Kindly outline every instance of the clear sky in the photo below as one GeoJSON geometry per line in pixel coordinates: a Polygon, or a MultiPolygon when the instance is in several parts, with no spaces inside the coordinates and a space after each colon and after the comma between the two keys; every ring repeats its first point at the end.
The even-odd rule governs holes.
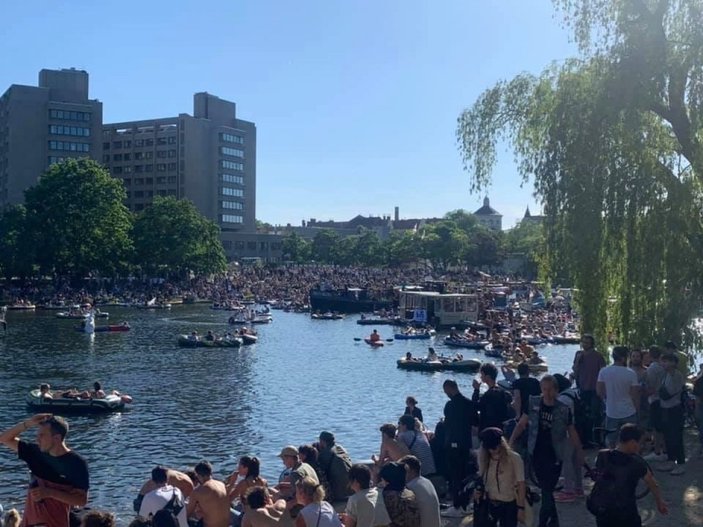
{"type": "MultiPolygon", "coordinates": [[[[237,103],[238,117],[256,122],[258,137],[257,190],[257,218],[276,224],[299,224],[303,218],[347,220],[357,214],[390,214],[399,205],[401,217],[434,217],[456,208],[478,209],[484,196],[470,195],[455,140],[455,125],[458,114],[496,81],[526,71],[538,73],[550,63],[576,54],[549,0],[200,0],[117,0],[8,0],[2,4],[3,22],[0,26],[0,93],[13,83],[35,85],[40,68],[76,67],[90,72],[91,97],[103,101],[105,123],[192,113],[192,93],[206,91],[237,103]]],[[[489,195],[492,206],[504,214],[504,228],[514,225],[528,204],[536,212],[531,185],[522,188],[509,151],[501,157],[489,195]]]]}

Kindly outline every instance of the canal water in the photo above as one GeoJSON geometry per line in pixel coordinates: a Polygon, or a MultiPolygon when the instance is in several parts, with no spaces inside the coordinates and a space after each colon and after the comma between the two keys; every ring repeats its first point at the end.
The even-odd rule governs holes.
{"type": "MultiPolygon", "coordinates": [[[[109,415],[69,417],[68,444],[88,460],[91,475],[90,506],[116,513],[122,526],[132,518],[131,502],[156,463],[181,469],[205,458],[212,463],[219,478],[232,472],[240,455],[253,454],[262,459],[262,473],[275,481],[283,467],[277,456],[283,446],[314,442],[322,429],[332,431],[354,459],[368,459],[380,446],[379,425],[395,421],[403,413],[405,396],[412,394],[418,399],[428,426],[435,427],[446,401],[441,385],[446,378],[455,378],[463,392],[470,397],[473,374],[407,372],[396,368],[396,360],[410,351],[417,356],[426,354],[427,346],[433,344],[439,353],[453,353],[441,343],[442,334],[432,341],[396,341],[374,351],[353,338],[366,336],[374,327],[356,325],[357,315],[338,321],[316,321],[305,315],[273,311],[274,323],[260,327],[258,344],[237,349],[178,348],[176,336],[194,330],[224,332],[230,314],[203,306],[175,306],[171,311],[144,311],[110,307],[110,324],[128,320],[133,330],[127,333],[100,333],[92,337],[73,330],[76,321],[56,319],[54,312],[8,313],[8,332],[0,338],[0,429],[7,429],[30,415],[25,404],[27,391],[45,381],[54,387],[88,389],[96,379],[107,389],[117,389],[135,398],[131,411],[109,415]]],[[[4,447],[0,453],[0,504],[22,507],[28,476],[26,466],[4,447]]],[[[553,373],[569,370],[576,346],[541,346],[553,373]]],[[[379,326],[383,339],[393,337],[393,327],[379,326]]],[[[481,354],[463,349],[463,356],[481,358],[481,354]]],[[[33,439],[32,431],[22,437],[33,439]]]]}

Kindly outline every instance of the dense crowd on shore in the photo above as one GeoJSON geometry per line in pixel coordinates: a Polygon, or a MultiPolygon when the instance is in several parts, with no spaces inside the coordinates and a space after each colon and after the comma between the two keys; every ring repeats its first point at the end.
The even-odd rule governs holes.
{"type": "MultiPolygon", "coordinates": [[[[398,419],[380,426],[380,448],[369,463],[355,464],[332,432],[322,431],[313,444],[281,446],[281,474],[275,483],[262,479],[259,459],[243,455],[231,474],[220,482],[206,460],[185,471],[156,466],[136,497],[134,526],[271,527],[293,522],[296,527],[441,527],[441,516],[462,518],[473,504],[475,527],[493,526],[512,527],[527,520],[537,499],[532,487],[539,488],[539,527],[559,527],[557,503],[584,499],[584,476],[597,481],[586,505],[599,526],[640,526],[635,483],[642,478],[653,495],[660,513],[666,514],[669,508],[646,461],[658,464],[654,468],[675,477],[684,474],[684,394],[688,368],[673,342],[663,349],[653,346],[646,351],[617,346],[612,351],[613,365],[607,366],[587,334],[575,356],[572,378],[557,374],[534,379],[524,363],[517,369],[510,385],[497,384],[498,370],[492,363],[483,363],[470,398],[463,395],[456,381],[447,378],[442,387],[448,399],[441,419],[432,430],[425,425],[416,397],[408,396],[398,419]],[[596,470],[612,470],[616,503],[598,493],[598,472],[582,473],[584,450],[599,447],[598,430],[609,449],[598,452],[596,470]],[[639,455],[643,447],[651,450],[644,458],[639,455]],[[563,488],[556,489],[561,476],[563,488]]],[[[25,525],[68,527],[69,508],[87,505],[89,482],[87,462],[64,443],[69,425],[61,418],[41,413],[2,433],[0,440],[30,466],[33,476],[25,507],[25,525]],[[30,428],[37,428],[36,444],[19,438],[30,428]]],[[[703,375],[691,378],[703,455],[703,375]]],[[[111,527],[115,522],[109,514],[92,511],[83,515],[83,527],[111,527]]]]}

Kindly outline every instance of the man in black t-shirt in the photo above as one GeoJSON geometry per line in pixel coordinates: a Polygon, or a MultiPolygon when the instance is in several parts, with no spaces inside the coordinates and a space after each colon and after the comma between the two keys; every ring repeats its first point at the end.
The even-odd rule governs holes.
{"type": "Polygon", "coordinates": [[[48,527],[69,527],[69,511],[72,506],[83,507],[87,504],[89,481],[88,467],[84,459],[66,446],[65,437],[68,431],[68,425],[64,419],[47,414],[38,414],[16,425],[0,435],[0,443],[17,452],[19,459],[25,461],[32,474],[32,481],[28,490],[24,514],[24,525],[44,525],[48,527]],[[18,436],[23,432],[34,426],[38,427],[35,444],[20,440],[18,436]]]}
{"type": "Polygon", "coordinates": [[[528,364],[524,362],[518,365],[517,370],[519,378],[512,382],[513,398],[513,407],[518,415],[518,420],[521,415],[528,413],[529,396],[537,396],[541,394],[540,383],[536,378],[530,377],[530,372],[528,364]]]}
{"type": "Polygon", "coordinates": [[[474,379],[473,384],[474,391],[472,396],[472,400],[477,407],[479,415],[479,423],[478,427],[480,432],[486,428],[498,428],[503,429],[504,422],[514,417],[513,412],[510,406],[511,400],[509,393],[501,389],[496,385],[496,381],[498,372],[496,366],[490,363],[486,363],[481,366],[480,371],[481,381],[488,386],[488,390],[482,394],[480,392],[480,382],[474,379]]]}
{"type": "Polygon", "coordinates": [[[642,430],[633,424],[625,424],[620,428],[617,448],[610,450],[603,450],[599,452],[596,462],[596,467],[602,478],[611,478],[617,487],[617,491],[612,493],[613,497],[613,507],[608,509],[605,514],[596,516],[597,527],[641,527],[641,520],[637,505],[636,490],[639,480],[643,479],[654,496],[658,511],[664,515],[668,514],[668,507],[661,495],[659,488],[650,468],[640,455],[640,441],[643,435],[642,430]]]}

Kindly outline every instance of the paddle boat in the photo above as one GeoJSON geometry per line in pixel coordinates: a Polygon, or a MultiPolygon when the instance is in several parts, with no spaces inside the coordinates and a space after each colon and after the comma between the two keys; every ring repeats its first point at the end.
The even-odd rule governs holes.
{"type": "MultiPolygon", "coordinates": [[[[126,332],[131,330],[131,326],[127,322],[120,324],[98,326],[94,326],[93,332],[126,332]]],[[[83,326],[74,326],[74,330],[81,332],[90,332],[83,326]]]]}
{"type": "Polygon", "coordinates": [[[396,333],[394,336],[395,339],[400,340],[424,340],[432,338],[437,333],[433,330],[418,330],[413,329],[400,333],[396,333]]]}
{"type": "Polygon", "coordinates": [[[239,347],[243,344],[243,340],[239,337],[229,338],[223,338],[212,340],[207,340],[203,338],[192,338],[192,336],[184,335],[179,335],[177,340],[178,346],[183,347],[196,348],[200,347],[209,348],[222,348],[239,347]]]}
{"type": "Polygon", "coordinates": [[[132,403],[132,397],[114,391],[103,398],[80,397],[76,395],[69,397],[62,396],[72,391],[60,391],[54,390],[52,395],[48,397],[41,393],[41,389],[34,389],[29,392],[27,399],[27,405],[32,411],[54,413],[105,413],[123,410],[127,405],[132,403]]]}
{"type": "Polygon", "coordinates": [[[444,340],[444,344],[451,347],[456,347],[470,349],[483,349],[491,343],[487,340],[479,339],[474,340],[470,340],[465,338],[454,338],[447,336],[444,340]]]}
{"type": "Polygon", "coordinates": [[[364,338],[363,341],[370,346],[374,348],[382,347],[385,345],[384,344],[381,340],[373,341],[369,338],[364,338]]]}
{"type": "Polygon", "coordinates": [[[397,368],[415,371],[428,371],[432,372],[439,371],[475,372],[481,367],[481,361],[474,359],[453,360],[452,358],[444,357],[439,356],[437,360],[419,359],[411,359],[409,360],[405,358],[397,360],[397,368]]]}
{"type": "Polygon", "coordinates": [[[311,319],[318,320],[340,320],[346,318],[343,314],[327,312],[328,313],[311,313],[311,319]]]}

